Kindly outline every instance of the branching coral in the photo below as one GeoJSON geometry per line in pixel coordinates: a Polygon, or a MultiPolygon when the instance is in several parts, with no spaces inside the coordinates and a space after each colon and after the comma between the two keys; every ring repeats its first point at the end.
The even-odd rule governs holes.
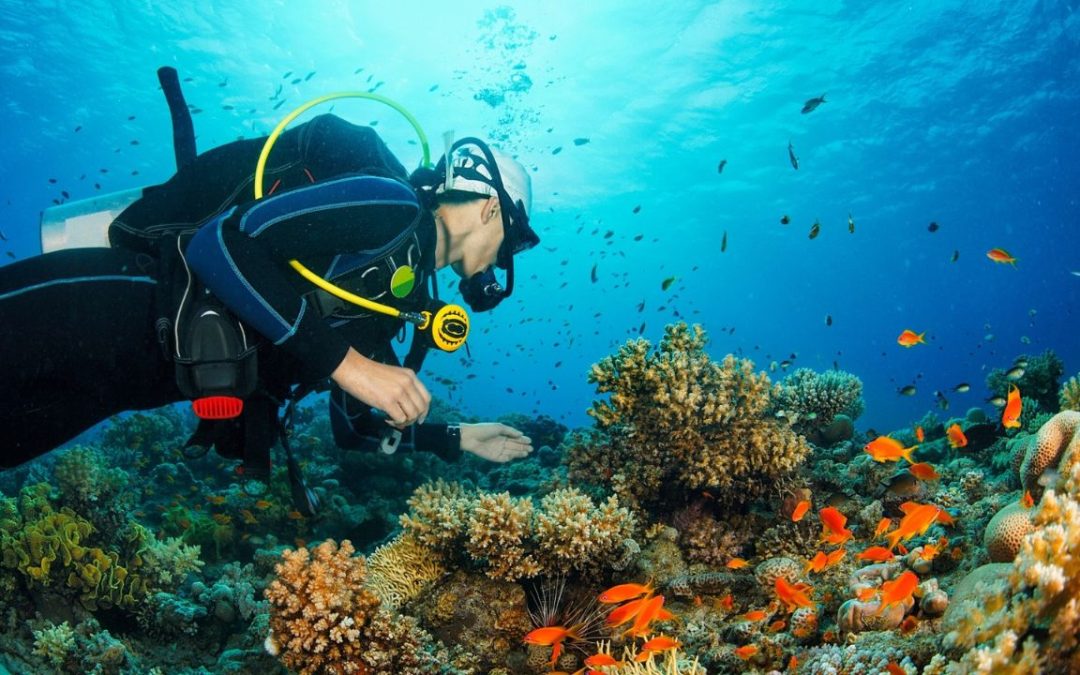
{"type": "Polygon", "coordinates": [[[612,567],[619,568],[627,550],[637,550],[633,542],[634,516],[613,497],[598,506],[586,495],[573,488],[556,490],[544,498],[537,510],[530,498],[515,498],[506,493],[470,493],[455,484],[438,483],[420,487],[410,500],[411,511],[400,518],[406,535],[452,560],[464,557],[494,579],[516,580],[544,574],[561,574],[572,570],[590,572],[612,567]]]}
{"type": "Polygon", "coordinates": [[[275,569],[277,576],[266,588],[265,596],[271,605],[269,650],[276,649],[283,664],[303,675],[327,672],[365,674],[371,672],[362,659],[364,645],[360,639],[362,629],[372,617],[379,605],[378,597],[362,586],[365,576],[364,557],[353,556],[354,550],[349,540],[342,541],[340,547],[329,539],[313,549],[286,550],[275,569]]]}
{"type": "Polygon", "coordinates": [[[773,408],[791,423],[797,432],[806,432],[822,428],[830,424],[836,416],[842,414],[854,421],[864,410],[861,380],[852,374],[837,369],[820,374],[808,368],[799,368],[781,381],[773,408]]]}
{"type": "Polygon", "coordinates": [[[1062,385],[1059,395],[1059,402],[1061,410],[1067,410],[1080,411],[1080,375],[1074,375],[1062,385]]]}
{"type": "Polygon", "coordinates": [[[595,402],[588,412],[596,421],[597,433],[571,441],[568,456],[571,477],[589,482],[610,481],[615,493],[634,506],[660,498],[667,488],[684,495],[687,490],[706,487],[734,492],[738,486],[793,470],[810,451],[803,438],[765,414],[775,392],[766,373],[754,373],[752,362],[728,356],[720,363],[713,362],[705,350],[706,334],[700,326],[668,325],[655,353],[644,338],[627,342],[619,351],[594,365],[589,376],[600,394],[611,394],[607,400],[595,402]]]}

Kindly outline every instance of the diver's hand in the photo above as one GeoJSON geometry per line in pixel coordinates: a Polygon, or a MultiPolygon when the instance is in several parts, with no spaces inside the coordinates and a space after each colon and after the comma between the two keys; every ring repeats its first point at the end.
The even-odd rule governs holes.
{"type": "Polygon", "coordinates": [[[470,452],[486,460],[502,463],[527,456],[533,450],[531,440],[521,432],[509,426],[497,423],[481,423],[477,424],[460,424],[460,446],[463,451],[470,452]]]}
{"type": "Polygon", "coordinates": [[[346,356],[332,374],[332,378],[346,393],[383,412],[389,417],[388,423],[398,428],[424,421],[428,413],[431,400],[431,395],[412,370],[400,367],[383,364],[365,357],[350,347],[346,356]]]}

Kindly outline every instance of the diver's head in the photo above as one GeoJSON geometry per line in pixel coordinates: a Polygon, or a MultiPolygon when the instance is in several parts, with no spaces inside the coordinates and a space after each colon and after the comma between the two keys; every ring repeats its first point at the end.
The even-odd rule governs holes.
{"type": "Polygon", "coordinates": [[[434,170],[421,170],[413,174],[413,184],[425,197],[437,217],[439,234],[436,255],[438,265],[449,265],[462,277],[461,292],[474,311],[490,310],[513,291],[513,256],[536,245],[539,239],[528,223],[532,199],[530,178],[524,167],[511,157],[475,138],[464,138],[453,144],[434,170]],[[507,271],[505,283],[499,280],[494,271],[496,267],[507,271]]]}

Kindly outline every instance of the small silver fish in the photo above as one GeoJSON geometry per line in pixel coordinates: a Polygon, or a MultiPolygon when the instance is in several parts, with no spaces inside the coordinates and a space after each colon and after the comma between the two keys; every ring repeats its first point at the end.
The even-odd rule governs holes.
{"type": "Polygon", "coordinates": [[[986,403],[987,402],[994,406],[999,408],[1003,408],[1006,404],[1006,398],[1003,396],[996,396],[986,399],[986,403]]]}
{"type": "Polygon", "coordinates": [[[913,385],[907,385],[898,389],[898,394],[905,396],[914,396],[917,392],[917,388],[913,385]]]}
{"type": "Polygon", "coordinates": [[[794,169],[797,170],[799,169],[799,161],[797,156],[795,155],[791,141],[789,141],[788,149],[790,162],[794,169]]]}
{"type": "Polygon", "coordinates": [[[1024,367],[1016,366],[1006,371],[1006,378],[1011,381],[1016,381],[1023,377],[1025,371],[1024,367]]]}
{"type": "Polygon", "coordinates": [[[970,385],[967,383],[958,383],[953,389],[954,392],[959,393],[966,393],[970,391],[970,385]]]}
{"type": "Polygon", "coordinates": [[[802,114],[807,114],[813,111],[820,105],[826,101],[824,93],[819,97],[812,98],[806,101],[801,111],[802,114]]]}
{"type": "Polygon", "coordinates": [[[849,214],[848,221],[848,225],[849,233],[855,233],[855,222],[850,212],[849,214]]]}

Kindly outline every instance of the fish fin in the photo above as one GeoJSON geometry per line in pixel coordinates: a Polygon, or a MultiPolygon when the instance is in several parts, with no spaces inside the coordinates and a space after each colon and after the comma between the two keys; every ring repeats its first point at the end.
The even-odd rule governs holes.
{"type": "Polygon", "coordinates": [[[915,463],[912,457],[912,453],[918,448],[918,444],[901,450],[901,456],[911,464],[915,463]]]}

